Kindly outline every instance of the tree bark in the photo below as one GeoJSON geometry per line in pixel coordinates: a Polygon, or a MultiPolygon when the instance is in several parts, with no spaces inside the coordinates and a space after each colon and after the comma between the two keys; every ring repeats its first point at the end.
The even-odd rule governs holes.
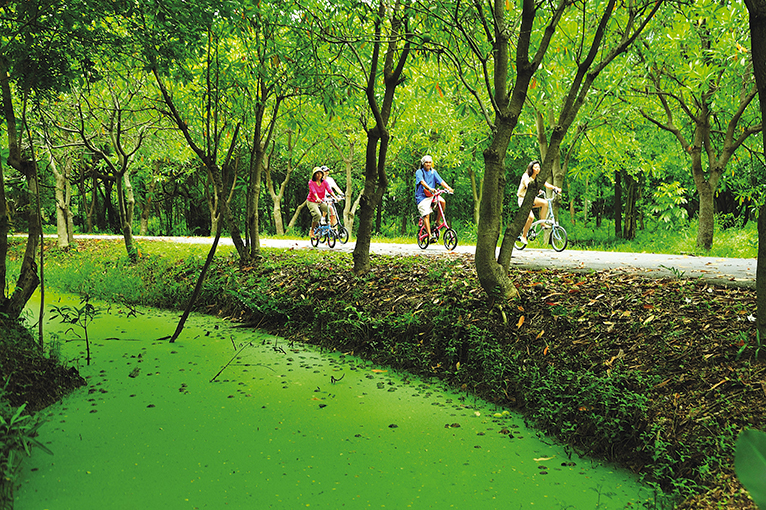
{"type": "MultiPolygon", "coordinates": [[[[27,182],[30,206],[28,216],[28,222],[29,228],[26,247],[15,289],[10,296],[6,297],[5,290],[0,299],[0,314],[5,314],[10,318],[15,320],[19,318],[26,304],[40,283],[35,256],[41,239],[41,228],[38,205],[39,184],[35,162],[24,157],[22,153],[22,143],[17,128],[9,77],[4,63],[4,59],[0,54],[0,94],[2,101],[3,114],[5,118],[9,153],[8,158],[8,163],[25,176],[27,182]]],[[[0,263],[0,272],[5,278],[6,274],[7,235],[9,231],[6,203],[3,195],[3,204],[0,212],[5,212],[0,220],[0,234],[4,233],[0,252],[4,255],[0,263]]],[[[4,176],[1,183],[4,185],[4,176]]]]}
{"type": "MultiPolygon", "coordinates": [[[[760,104],[762,121],[760,126],[766,126],[766,0],[744,0],[750,14],[749,21],[754,73],[760,104]]],[[[757,304],[757,330],[762,343],[766,338],[766,205],[762,205],[759,212],[758,225],[759,242],[756,278],[757,304]]],[[[766,138],[762,142],[766,147],[766,138]]]]}
{"type": "Polygon", "coordinates": [[[357,276],[370,271],[370,248],[373,222],[375,217],[375,208],[380,206],[382,197],[388,186],[388,180],[385,168],[389,137],[387,126],[393,105],[396,88],[400,83],[406,61],[409,55],[411,35],[406,26],[407,15],[403,4],[398,0],[388,13],[385,2],[380,3],[375,21],[375,33],[373,41],[371,62],[365,90],[368,106],[375,120],[375,125],[367,131],[367,144],[365,156],[365,182],[359,203],[359,223],[356,244],[353,253],[353,271],[357,276]],[[384,87],[382,104],[378,101],[376,87],[380,54],[383,45],[382,34],[382,25],[388,18],[390,22],[390,32],[383,65],[383,79],[384,87]],[[398,46],[403,40],[403,47],[398,46]]]}
{"type": "Polygon", "coordinates": [[[626,205],[624,215],[624,223],[622,237],[629,240],[635,239],[637,233],[638,211],[637,207],[639,195],[639,184],[638,180],[626,172],[625,176],[627,192],[626,199],[626,205]]]}
{"type": "Polygon", "coordinates": [[[148,234],[148,227],[149,217],[151,213],[153,201],[153,198],[157,183],[157,176],[159,173],[162,160],[158,159],[154,161],[152,177],[147,189],[145,200],[141,208],[139,233],[144,236],[148,234]]]}
{"type": "Polygon", "coordinates": [[[0,292],[0,309],[5,309],[6,302],[7,282],[6,280],[7,270],[8,236],[10,229],[9,213],[6,200],[4,184],[4,169],[2,163],[2,158],[0,158],[0,292]]]}
{"type": "Polygon", "coordinates": [[[620,238],[623,237],[622,222],[622,180],[623,170],[619,169],[615,171],[614,203],[613,205],[614,225],[614,233],[616,238],[620,238]]]}

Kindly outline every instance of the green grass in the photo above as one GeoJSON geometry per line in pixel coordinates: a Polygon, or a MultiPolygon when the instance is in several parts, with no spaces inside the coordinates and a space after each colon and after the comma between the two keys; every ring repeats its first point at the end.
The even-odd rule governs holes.
{"type": "MultiPolygon", "coordinates": [[[[586,223],[580,221],[573,225],[569,219],[568,214],[562,214],[562,224],[570,236],[568,249],[594,251],[676,254],[736,258],[756,258],[758,246],[757,222],[750,221],[745,227],[724,229],[717,225],[714,234],[712,249],[708,253],[696,247],[697,221],[693,220],[669,229],[663,224],[652,223],[639,230],[636,239],[632,240],[619,239],[614,236],[614,221],[606,220],[597,228],[593,220],[586,223]]],[[[414,244],[415,225],[410,225],[406,234],[399,234],[398,225],[384,225],[381,233],[374,234],[370,240],[374,243],[414,244]]],[[[460,246],[476,245],[476,225],[456,223],[452,225],[458,233],[460,246]]],[[[281,236],[264,233],[265,238],[291,240],[307,240],[306,236],[299,232],[293,231],[281,236]]],[[[219,253],[233,252],[234,248],[229,246],[220,246],[219,253]]],[[[145,249],[146,244],[138,240],[138,250],[145,249]]],[[[353,242],[357,239],[353,234],[349,240],[353,242]]],[[[185,249],[181,246],[172,249],[185,249]]]]}
{"type": "Polygon", "coordinates": [[[644,229],[638,231],[636,239],[632,240],[617,239],[614,235],[614,222],[604,220],[600,227],[596,229],[594,221],[587,224],[580,223],[573,225],[565,219],[562,224],[569,234],[569,249],[597,251],[675,254],[685,254],[703,256],[737,258],[756,258],[758,246],[757,224],[751,221],[743,228],[720,229],[717,225],[714,232],[712,249],[707,252],[696,247],[697,221],[692,221],[669,230],[662,225],[649,225],[644,229]]]}

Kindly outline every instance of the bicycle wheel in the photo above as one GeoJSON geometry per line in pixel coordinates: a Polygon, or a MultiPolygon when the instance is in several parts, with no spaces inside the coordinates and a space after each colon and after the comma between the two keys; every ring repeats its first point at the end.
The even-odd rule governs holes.
{"type": "Polygon", "coordinates": [[[313,247],[317,247],[319,243],[319,233],[315,231],[314,234],[314,238],[313,236],[310,240],[311,244],[313,247]]]}
{"type": "Polygon", "coordinates": [[[458,239],[457,234],[453,229],[450,228],[445,231],[444,236],[444,245],[446,249],[450,251],[455,249],[458,243],[458,239]]]}
{"type": "Polygon", "coordinates": [[[551,234],[550,241],[551,245],[555,251],[559,252],[563,251],[566,247],[568,242],[568,237],[567,233],[563,227],[557,225],[553,227],[551,234]]]}
{"type": "Polygon", "coordinates": [[[338,240],[343,244],[347,243],[349,239],[349,233],[347,229],[343,226],[339,224],[337,233],[338,237],[338,240]]]}
{"type": "Polygon", "coordinates": [[[336,242],[336,236],[334,231],[330,229],[327,233],[327,243],[329,248],[333,248],[335,246],[336,242]]]}
{"type": "Polygon", "coordinates": [[[518,236],[514,244],[515,249],[519,250],[523,250],[527,245],[526,243],[522,243],[521,240],[521,236],[518,236]]]}
{"type": "Polygon", "coordinates": [[[424,228],[421,228],[417,236],[417,242],[418,246],[422,249],[426,249],[429,245],[430,239],[426,232],[424,228]]]}

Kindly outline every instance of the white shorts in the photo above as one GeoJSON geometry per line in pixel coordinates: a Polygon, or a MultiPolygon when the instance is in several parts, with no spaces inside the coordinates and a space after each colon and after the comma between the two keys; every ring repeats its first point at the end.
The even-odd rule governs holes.
{"type": "Polygon", "coordinates": [[[421,217],[431,214],[432,210],[431,204],[434,197],[427,197],[418,203],[418,210],[421,217]]]}

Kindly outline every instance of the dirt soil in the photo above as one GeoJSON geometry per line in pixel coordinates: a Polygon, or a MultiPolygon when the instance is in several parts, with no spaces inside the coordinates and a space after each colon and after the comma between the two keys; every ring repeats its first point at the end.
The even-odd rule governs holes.
{"type": "Polygon", "coordinates": [[[18,407],[26,403],[26,411],[36,412],[59,400],[73,390],[86,384],[85,380],[74,367],[65,367],[56,358],[45,355],[37,348],[25,349],[18,345],[31,345],[35,342],[29,333],[13,321],[0,321],[0,330],[3,336],[0,346],[0,373],[5,389],[5,397],[12,407],[18,407]]]}

